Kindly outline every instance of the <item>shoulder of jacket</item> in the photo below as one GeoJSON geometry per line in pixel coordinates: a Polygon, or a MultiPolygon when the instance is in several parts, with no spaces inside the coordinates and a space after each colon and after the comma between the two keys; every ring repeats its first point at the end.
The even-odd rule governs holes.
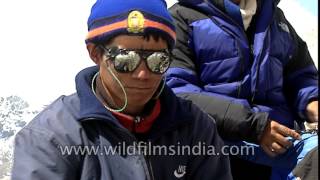
{"type": "Polygon", "coordinates": [[[290,23],[285,16],[284,12],[278,7],[277,7],[275,11],[275,15],[274,20],[276,24],[277,24],[280,29],[288,33],[289,33],[296,45],[299,40],[299,38],[294,28],[290,23]]]}
{"type": "Polygon", "coordinates": [[[287,21],[285,17],[284,13],[281,8],[277,7],[275,10],[275,13],[274,20],[279,21],[287,21]]]}
{"type": "Polygon", "coordinates": [[[65,145],[72,144],[77,145],[83,143],[81,137],[83,134],[82,127],[77,118],[79,114],[79,101],[77,96],[78,95],[74,94],[69,96],[61,96],[51,104],[44,109],[21,130],[21,133],[25,131],[30,131],[35,136],[42,136],[42,138],[46,138],[48,140],[53,140],[57,142],[61,145],[65,145]]]}
{"type": "Polygon", "coordinates": [[[194,7],[183,5],[179,3],[177,3],[168,9],[173,17],[176,18],[184,19],[188,24],[190,24],[196,21],[204,19],[208,19],[209,17],[205,14],[200,11],[199,11],[194,7]]]}

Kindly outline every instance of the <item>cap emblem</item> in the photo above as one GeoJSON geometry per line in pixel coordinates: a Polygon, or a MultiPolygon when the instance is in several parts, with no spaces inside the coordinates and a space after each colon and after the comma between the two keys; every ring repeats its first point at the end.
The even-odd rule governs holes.
{"type": "Polygon", "coordinates": [[[144,31],[145,20],[143,14],[141,12],[137,11],[133,11],[128,15],[127,30],[128,32],[133,33],[140,33],[144,31]]]}

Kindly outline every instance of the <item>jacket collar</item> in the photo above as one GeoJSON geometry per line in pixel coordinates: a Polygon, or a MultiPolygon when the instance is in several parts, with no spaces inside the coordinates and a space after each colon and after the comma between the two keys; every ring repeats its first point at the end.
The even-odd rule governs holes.
{"type": "MultiPolygon", "coordinates": [[[[213,13],[209,11],[214,11],[214,9],[212,9],[212,5],[216,8],[225,13],[230,15],[229,13],[234,11],[236,9],[232,8],[230,10],[230,6],[231,0],[178,0],[179,3],[185,5],[193,7],[198,9],[202,9],[203,12],[205,12],[209,14],[213,14],[213,13]]],[[[280,1],[281,0],[257,0],[257,12],[259,12],[266,3],[269,4],[269,3],[273,4],[274,7],[276,7],[280,1]]]]}
{"type": "Polygon", "coordinates": [[[115,124],[120,126],[120,123],[114,118],[110,118],[113,117],[110,111],[108,111],[96,97],[93,93],[92,90],[91,86],[92,80],[94,76],[98,71],[98,66],[93,66],[95,67],[91,67],[84,69],[77,74],[75,79],[76,83],[76,88],[78,96],[80,100],[80,113],[79,120],[81,121],[91,119],[96,119],[112,121],[115,124]]]}
{"type": "MultiPolygon", "coordinates": [[[[234,28],[233,26],[235,23],[238,24],[238,27],[243,27],[242,18],[240,12],[235,8],[237,7],[232,6],[231,0],[179,0],[179,4],[187,7],[192,8],[209,16],[220,17],[218,21],[221,25],[220,21],[226,22],[234,28]],[[226,6],[227,3],[230,6],[226,6]],[[228,10],[225,9],[228,8],[228,10]]],[[[257,0],[256,22],[258,22],[256,25],[256,32],[261,32],[265,31],[267,26],[268,26],[272,20],[273,15],[276,7],[280,0],[257,0]]]]}

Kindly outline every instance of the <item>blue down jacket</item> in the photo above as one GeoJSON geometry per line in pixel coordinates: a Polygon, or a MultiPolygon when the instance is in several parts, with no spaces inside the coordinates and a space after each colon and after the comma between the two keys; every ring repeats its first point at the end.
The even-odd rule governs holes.
{"type": "Polygon", "coordinates": [[[96,66],[80,71],[76,78],[77,93],[69,96],[62,96],[45,109],[17,134],[15,142],[14,161],[12,175],[13,180],[117,180],[194,179],[232,179],[230,169],[228,156],[219,155],[197,154],[179,153],[177,149],[169,150],[153,153],[149,146],[139,151],[132,148],[125,150],[120,150],[113,154],[105,148],[113,147],[122,149],[123,145],[131,145],[135,142],[150,142],[152,146],[160,147],[173,145],[177,146],[194,146],[199,143],[214,146],[216,150],[222,149],[223,143],[217,132],[214,120],[200,110],[190,102],[177,98],[171,90],[166,87],[160,97],[161,107],[161,112],[148,133],[144,134],[135,134],[125,129],[111,113],[104,108],[91,91],[91,81],[97,70],[96,66]],[[84,147],[92,150],[84,151],[65,151],[65,147],[84,147]],[[90,148],[101,147],[96,152],[90,148]],[[150,152],[143,154],[145,150],[150,152]]]}
{"type": "MultiPolygon", "coordinates": [[[[258,0],[258,9],[252,24],[247,31],[244,30],[241,17],[236,5],[232,5],[228,0],[181,0],[169,9],[175,21],[177,29],[177,44],[173,52],[173,62],[167,73],[167,83],[177,95],[190,99],[210,114],[214,114],[214,107],[210,106],[211,97],[226,99],[250,108],[256,112],[267,112],[270,118],[292,128],[294,120],[306,118],[305,113],[306,105],[310,101],[318,98],[318,77],[317,70],[309,54],[306,44],[297,34],[285,17],[282,11],[277,7],[278,1],[272,0],[258,0]],[[202,96],[206,96],[200,102],[199,98],[202,96]]],[[[217,118],[217,125],[231,131],[247,126],[237,123],[219,122],[217,118]]],[[[254,129],[260,132],[263,130],[254,129]]]]}

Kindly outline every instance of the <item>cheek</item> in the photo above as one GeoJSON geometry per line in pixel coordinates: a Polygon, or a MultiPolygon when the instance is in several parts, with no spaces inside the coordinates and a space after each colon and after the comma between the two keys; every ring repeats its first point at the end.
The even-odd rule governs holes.
{"type": "Polygon", "coordinates": [[[112,62],[108,61],[105,61],[104,68],[102,68],[109,77],[110,79],[114,79],[115,80],[113,76],[113,75],[122,82],[123,79],[125,79],[125,74],[121,73],[119,73],[115,70],[113,65],[112,62]]]}
{"type": "Polygon", "coordinates": [[[106,84],[109,88],[109,89],[113,89],[113,91],[118,91],[119,88],[120,90],[120,86],[119,84],[113,76],[110,71],[111,70],[114,75],[120,80],[121,83],[122,81],[122,77],[118,75],[116,71],[114,70],[112,66],[108,66],[111,68],[109,69],[107,64],[105,64],[100,67],[100,75],[105,77],[103,77],[103,78],[106,84]],[[105,67],[102,67],[103,66],[105,67]]]}
{"type": "Polygon", "coordinates": [[[160,75],[156,75],[156,76],[150,79],[150,83],[152,83],[153,88],[154,86],[153,92],[149,92],[152,94],[158,89],[161,84],[163,77],[160,75]]]}
{"type": "Polygon", "coordinates": [[[130,83],[130,78],[131,80],[130,73],[119,73],[113,68],[111,68],[113,73],[114,73],[114,74],[122,84],[123,85],[128,85],[126,84],[130,83]]]}
{"type": "Polygon", "coordinates": [[[155,82],[155,84],[159,85],[160,84],[162,79],[163,79],[162,75],[157,75],[153,78],[153,82],[155,82]]]}

